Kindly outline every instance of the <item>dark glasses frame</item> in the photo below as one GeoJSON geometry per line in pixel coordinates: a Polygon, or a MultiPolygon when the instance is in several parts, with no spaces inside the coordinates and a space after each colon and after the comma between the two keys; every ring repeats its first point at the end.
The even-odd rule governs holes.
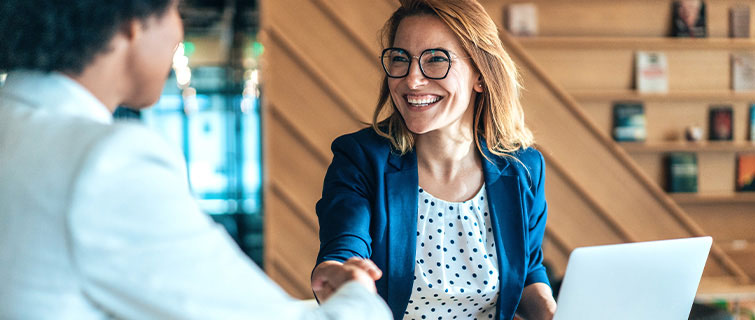
{"type": "Polygon", "coordinates": [[[422,51],[419,56],[414,56],[410,55],[406,49],[395,47],[390,47],[382,50],[381,57],[381,64],[385,73],[387,77],[392,78],[402,78],[406,77],[409,73],[411,69],[411,65],[415,57],[419,64],[422,75],[428,79],[439,80],[446,78],[450,70],[452,62],[451,55],[447,50],[440,48],[430,48],[422,51]],[[439,77],[432,77],[427,75],[425,71],[421,62],[421,58],[425,53],[435,51],[440,52],[444,54],[448,60],[448,67],[443,75],[439,77]],[[398,76],[391,75],[388,70],[388,68],[385,64],[385,57],[387,53],[392,51],[400,51],[406,54],[410,58],[409,61],[406,72],[402,75],[398,76]]]}

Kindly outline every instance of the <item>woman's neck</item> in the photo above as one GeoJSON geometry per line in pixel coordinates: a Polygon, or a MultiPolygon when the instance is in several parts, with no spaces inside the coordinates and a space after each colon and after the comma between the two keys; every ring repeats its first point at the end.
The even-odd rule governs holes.
{"type": "Polygon", "coordinates": [[[419,165],[435,173],[445,172],[452,173],[455,169],[466,167],[475,160],[475,145],[471,130],[468,132],[460,132],[456,134],[435,131],[417,136],[415,144],[419,165]]]}

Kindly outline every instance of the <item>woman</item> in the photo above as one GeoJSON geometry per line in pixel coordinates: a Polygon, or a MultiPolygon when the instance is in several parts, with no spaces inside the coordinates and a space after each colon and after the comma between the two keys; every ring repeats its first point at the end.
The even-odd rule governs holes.
{"type": "Polygon", "coordinates": [[[544,196],[544,164],[542,155],[532,148],[533,135],[525,126],[518,94],[518,77],[514,64],[502,47],[495,25],[479,3],[471,0],[401,0],[401,6],[387,22],[383,30],[385,48],[382,54],[382,64],[386,74],[371,127],[336,139],[332,146],[334,157],[325,178],[322,198],[316,208],[320,224],[321,248],[313,275],[313,288],[319,299],[326,299],[345,267],[359,266],[371,272],[380,295],[387,301],[396,319],[512,318],[517,311],[529,319],[551,319],[555,306],[542,261],[541,245],[545,226],[547,205],[544,196]],[[382,122],[377,119],[384,114],[389,115],[382,122]]]}

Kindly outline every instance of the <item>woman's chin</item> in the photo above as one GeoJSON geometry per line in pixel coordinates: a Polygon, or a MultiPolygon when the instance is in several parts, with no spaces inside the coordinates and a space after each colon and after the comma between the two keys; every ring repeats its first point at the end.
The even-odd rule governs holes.
{"type": "Polygon", "coordinates": [[[417,135],[425,134],[426,133],[432,131],[433,128],[427,125],[414,125],[408,124],[410,125],[407,125],[408,130],[417,135]]]}

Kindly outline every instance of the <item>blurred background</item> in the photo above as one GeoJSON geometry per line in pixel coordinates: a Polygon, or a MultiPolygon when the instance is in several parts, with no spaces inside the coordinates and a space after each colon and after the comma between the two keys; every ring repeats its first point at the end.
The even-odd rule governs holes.
{"type": "Polygon", "coordinates": [[[264,265],[263,255],[262,136],[260,107],[261,89],[259,78],[260,60],[265,48],[257,39],[260,25],[257,1],[229,0],[185,0],[180,3],[180,12],[184,22],[185,40],[179,47],[173,59],[173,68],[158,104],[140,113],[120,107],[114,115],[121,121],[141,121],[162,134],[183,153],[186,160],[190,185],[203,210],[224,226],[245,252],[258,264],[264,265]]]}

